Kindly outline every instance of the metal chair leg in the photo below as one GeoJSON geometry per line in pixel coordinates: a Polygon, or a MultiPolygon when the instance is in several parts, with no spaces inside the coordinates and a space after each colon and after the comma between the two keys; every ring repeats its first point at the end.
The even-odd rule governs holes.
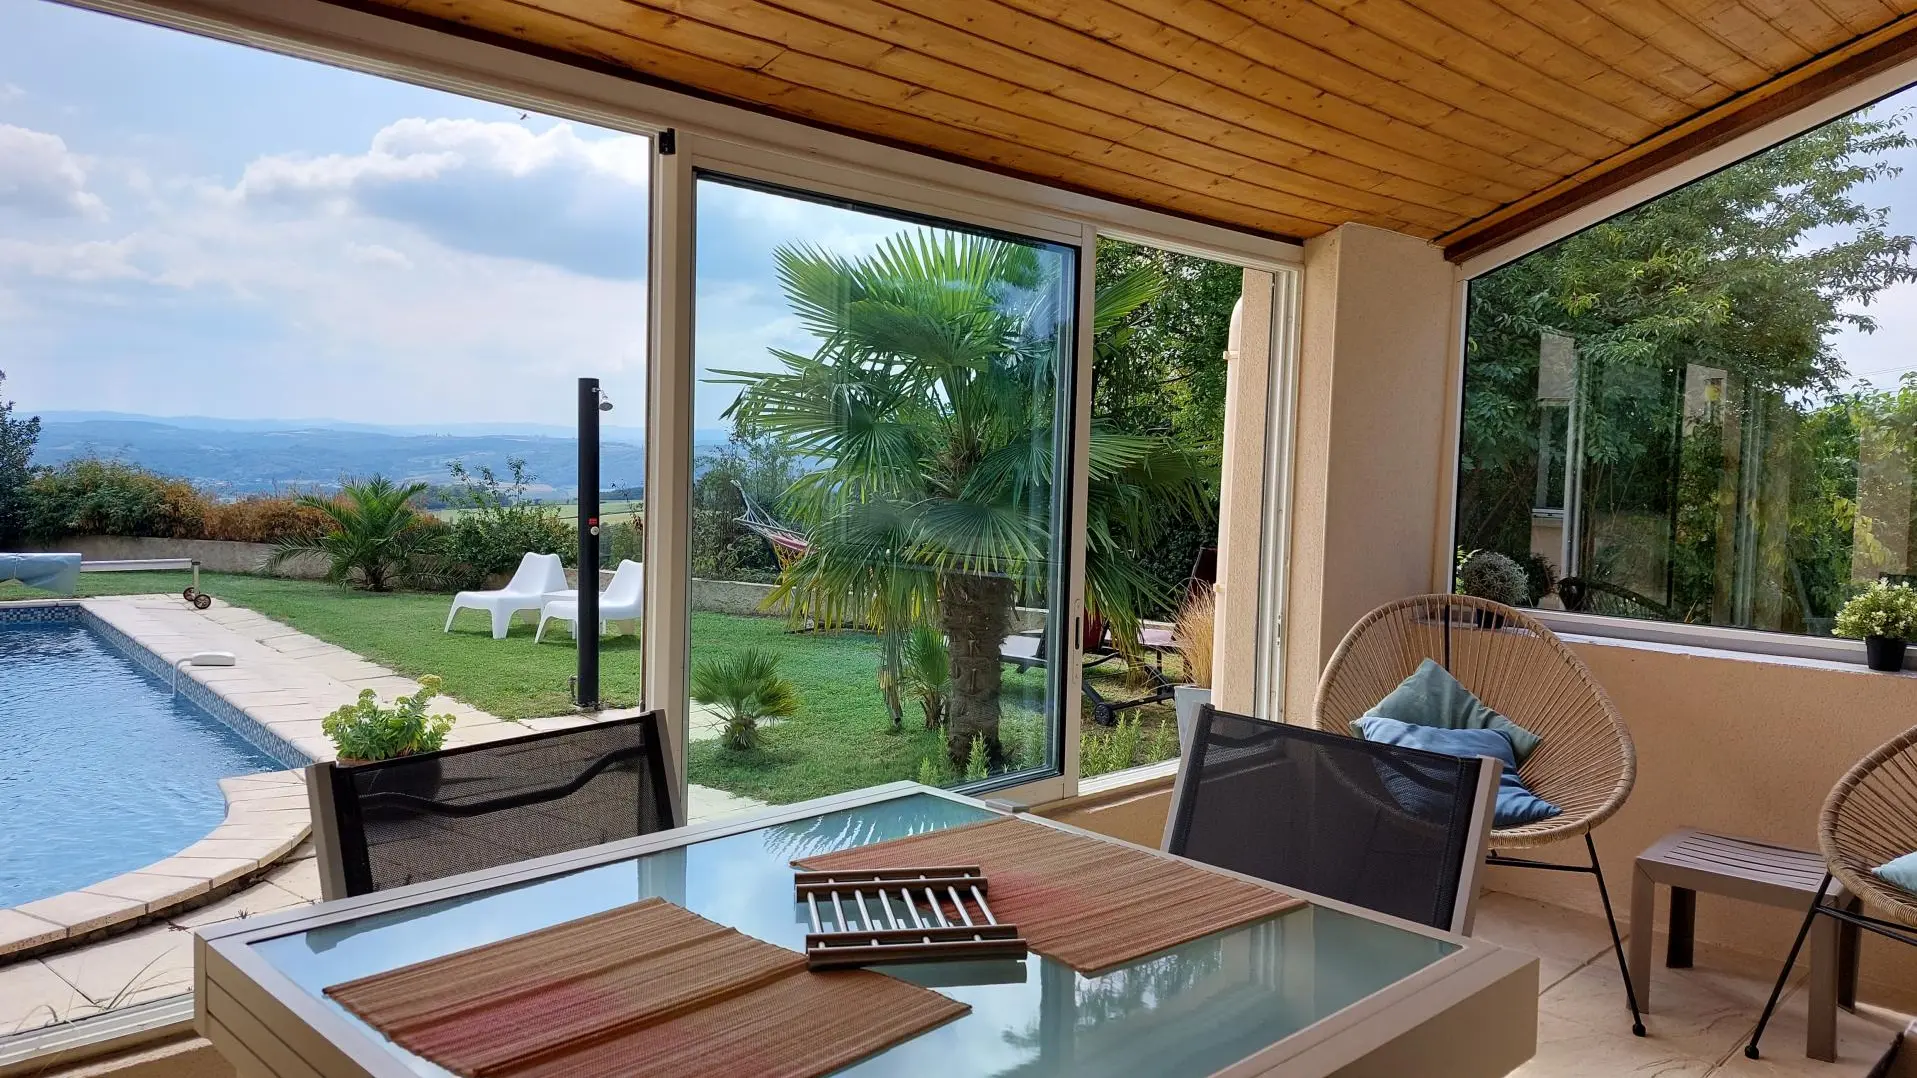
{"type": "Polygon", "coordinates": [[[1803,922],[1783,965],[1769,998],[1744,1052],[1747,1058],[1755,1060],[1760,1057],[1759,1042],[1767,1025],[1777,1006],[1797,957],[1822,906],[1824,896],[1832,881],[1832,876],[1827,872],[1814,896],[1803,922]]]}
{"type": "Polygon", "coordinates": [[[1592,871],[1596,878],[1620,971],[1633,1019],[1632,1030],[1635,1036],[1644,1037],[1646,1032],[1624,951],[1623,942],[1617,926],[1602,870],[1591,834],[1587,831],[1585,835],[1592,871]]]}

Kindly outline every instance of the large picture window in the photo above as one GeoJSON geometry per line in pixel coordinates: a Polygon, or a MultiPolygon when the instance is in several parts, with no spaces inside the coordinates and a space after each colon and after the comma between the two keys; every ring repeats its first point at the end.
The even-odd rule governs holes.
{"type": "Polygon", "coordinates": [[[1837,608],[1865,583],[1911,574],[1914,560],[1912,461],[1917,445],[1917,322],[1905,314],[1913,291],[1910,255],[1917,210],[1900,167],[1911,154],[1912,118],[1893,100],[1826,125],[1478,278],[1470,284],[1456,537],[1461,562],[1481,550],[1505,554],[1526,569],[1525,602],[1596,614],[1829,636],[1837,608]]]}

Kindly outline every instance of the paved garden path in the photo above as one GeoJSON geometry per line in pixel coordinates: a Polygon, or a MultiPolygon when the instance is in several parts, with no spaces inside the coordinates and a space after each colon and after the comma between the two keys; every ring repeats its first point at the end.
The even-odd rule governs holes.
{"type": "MultiPolygon", "coordinates": [[[[250,610],[217,601],[208,611],[193,610],[175,596],[141,595],[81,599],[92,612],[170,662],[200,651],[230,651],[238,658],[235,667],[188,667],[183,675],[194,678],[314,759],[332,759],[334,750],[319,728],[321,717],[372,687],[383,701],[418,691],[414,680],[250,610]]],[[[0,964],[0,1037],[187,992],[192,988],[191,929],[319,901],[319,880],[310,842],[303,842],[258,882],[221,899],[118,936],[39,958],[0,964]]],[[[595,717],[572,715],[509,721],[443,696],[432,707],[456,716],[448,744],[459,745],[590,723],[595,717]]],[[[694,822],[764,807],[763,802],[696,785],[690,788],[689,818],[694,822]]],[[[601,712],[599,719],[635,713],[630,710],[601,712]]],[[[303,805],[303,791],[289,802],[303,805]]]]}

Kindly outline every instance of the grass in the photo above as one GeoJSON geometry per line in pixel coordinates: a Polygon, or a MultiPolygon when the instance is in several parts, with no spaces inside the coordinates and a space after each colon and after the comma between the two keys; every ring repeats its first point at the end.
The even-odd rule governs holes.
{"type": "MultiPolygon", "coordinates": [[[[919,776],[921,761],[943,755],[943,735],[924,729],[916,704],[908,701],[903,730],[892,732],[876,677],[876,641],[864,633],[790,633],[784,619],[695,612],[691,623],[694,660],[724,656],[757,644],[780,656],[780,673],[795,684],[800,698],[799,715],[761,730],[760,745],[749,752],[726,751],[716,741],[694,742],[689,751],[689,781],[780,804],[919,776]]],[[[251,609],[411,677],[439,674],[446,694],[505,719],[523,719],[571,712],[568,678],[576,671],[576,649],[563,627],[535,645],[533,622],[516,619],[506,640],[493,641],[485,614],[462,611],[451,633],[442,632],[450,597],[417,592],[369,593],[315,582],[205,573],[201,587],[221,600],[251,609]]],[[[1087,725],[1080,753],[1100,771],[1150,761],[1175,753],[1175,740],[1158,733],[1174,721],[1169,704],[1130,711],[1136,729],[1111,731],[1087,725]]],[[[601,639],[601,692],[607,706],[632,706],[639,701],[643,661],[638,636],[620,635],[601,639]]],[[[1040,698],[1043,674],[1006,671],[1004,741],[1036,766],[1038,714],[1017,704],[1040,698]]],[[[80,595],[176,594],[190,582],[186,573],[83,574],[80,595]]],[[[1094,672],[1107,696],[1123,697],[1124,672],[1094,672]]],[[[0,585],[0,600],[46,597],[15,585],[0,585]]]]}

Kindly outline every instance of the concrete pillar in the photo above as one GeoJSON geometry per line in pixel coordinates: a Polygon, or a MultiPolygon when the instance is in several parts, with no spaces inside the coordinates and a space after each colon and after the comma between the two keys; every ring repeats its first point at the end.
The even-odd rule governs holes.
{"type": "Polygon", "coordinates": [[[1453,385],[1455,273],[1437,248],[1420,239],[1352,223],[1306,243],[1293,459],[1289,577],[1283,631],[1285,720],[1309,724],[1319,673],[1350,625],[1381,603],[1444,586],[1434,578],[1438,547],[1449,531],[1441,505],[1451,487],[1453,385]]]}

